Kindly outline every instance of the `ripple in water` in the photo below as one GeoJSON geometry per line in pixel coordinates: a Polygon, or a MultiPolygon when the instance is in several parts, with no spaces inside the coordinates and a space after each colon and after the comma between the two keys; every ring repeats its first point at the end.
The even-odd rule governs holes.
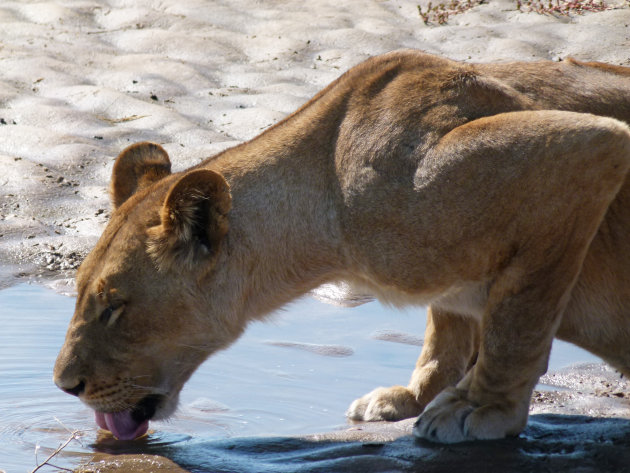
{"type": "Polygon", "coordinates": [[[347,357],[353,355],[354,352],[352,348],[338,345],[326,345],[306,343],[297,342],[275,341],[265,341],[267,345],[297,349],[324,356],[335,357],[347,357]]]}
{"type": "Polygon", "coordinates": [[[407,333],[391,330],[380,330],[372,334],[372,339],[416,346],[423,346],[423,340],[421,337],[417,336],[407,333]]]}
{"type": "Polygon", "coordinates": [[[90,445],[94,450],[101,453],[116,454],[129,454],[134,453],[157,454],[163,453],[164,448],[172,446],[191,440],[192,436],[186,434],[157,431],[149,429],[148,433],[141,438],[131,441],[121,441],[116,439],[108,432],[103,430],[99,430],[94,443],[90,445]]]}

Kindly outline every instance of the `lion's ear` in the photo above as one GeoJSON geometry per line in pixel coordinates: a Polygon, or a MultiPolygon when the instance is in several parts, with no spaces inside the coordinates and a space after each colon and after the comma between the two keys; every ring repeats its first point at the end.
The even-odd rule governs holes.
{"type": "Polygon", "coordinates": [[[141,142],[128,147],[120,153],[115,162],[112,173],[110,192],[114,208],[118,208],[130,197],[139,190],[163,178],[171,173],[171,164],[167,153],[160,145],[148,142],[141,142]]]}
{"type": "Polygon", "coordinates": [[[170,188],[160,212],[160,225],[149,229],[148,249],[161,269],[177,264],[191,267],[197,262],[205,261],[207,257],[215,255],[219,246],[229,227],[227,215],[231,207],[231,197],[228,184],[221,174],[210,170],[201,169],[188,172],[170,188]]]}

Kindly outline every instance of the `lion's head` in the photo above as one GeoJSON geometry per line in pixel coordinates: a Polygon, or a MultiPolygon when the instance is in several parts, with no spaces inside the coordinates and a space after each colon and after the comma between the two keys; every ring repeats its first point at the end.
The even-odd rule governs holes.
{"type": "Polygon", "coordinates": [[[159,145],[141,142],[124,150],[117,159],[112,174],[111,193],[114,209],[111,220],[97,244],[82,264],[77,274],[78,295],[75,312],[54,369],[54,381],[63,390],[78,397],[96,411],[96,421],[120,439],[134,438],[146,432],[149,418],[166,418],[175,410],[180,390],[197,366],[213,352],[226,346],[238,336],[243,328],[219,322],[208,310],[210,295],[199,288],[202,282],[219,276],[215,270],[221,255],[221,243],[228,230],[227,214],[231,204],[230,191],[224,178],[218,173],[205,169],[190,170],[179,174],[171,174],[169,157],[159,145]]]}

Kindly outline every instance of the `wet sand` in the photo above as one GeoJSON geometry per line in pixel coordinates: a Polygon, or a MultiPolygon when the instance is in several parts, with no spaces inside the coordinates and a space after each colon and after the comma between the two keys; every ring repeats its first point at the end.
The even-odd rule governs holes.
{"type": "MultiPolygon", "coordinates": [[[[630,8],[620,0],[617,8],[596,13],[539,14],[508,0],[492,0],[448,19],[446,25],[425,24],[418,14],[417,1],[398,0],[349,2],[288,0],[281,2],[176,0],[128,2],[113,0],[51,1],[36,3],[5,0],[0,9],[0,288],[36,278],[60,292],[72,292],[74,271],[96,240],[109,216],[107,189],[114,157],[128,144],[146,139],[161,143],[171,155],[175,170],[182,170],[223,149],[247,140],[287,115],[348,68],[373,55],[409,46],[463,61],[559,60],[568,56],[630,66],[630,8]]],[[[630,471],[628,453],[630,433],[625,385],[620,388],[614,374],[593,366],[558,375],[559,390],[536,393],[532,403],[532,417],[525,433],[517,439],[446,447],[415,442],[409,435],[411,422],[354,426],[349,430],[305,437],[241,438],[205,442],[200,440],[173,453],[172,461],[191,471],[489,471],[550,471],[630,471]]],[[[146,457],[150,452],[135,452],[132,457],[100,455],[85,471],[126,471],[144,463],[147,471],[176,468],[166,460],[146,457]]]]}

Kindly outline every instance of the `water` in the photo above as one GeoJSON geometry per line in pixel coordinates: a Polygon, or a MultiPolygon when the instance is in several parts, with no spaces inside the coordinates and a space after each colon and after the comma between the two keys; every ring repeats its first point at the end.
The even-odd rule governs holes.
{"type": "MultiPolygon", "coordinates": [[[[118,442],[96,430],[92,413],[75,398],[61,392],[52,383],[52,368],[73,311],[74,299],[56,294],[40,286],[21,285],[0,291],[0,469],[9,473],[30,471],[70,437],[72,431],[81,430],[80,440],[71,442],[52,463],[61,467],[72,468],[89,459],[95,451],[164,453],[195,441],[235,437],[296,435],[328,431],[347,426],[344,413],[351,401],[380,385],[406,384],[420,349],[416,345],[382,340],[392,331],[404,334],[411,344],[423,335],[426,316],[424,309],[394,310],[372,303],[351,309],[329,306],[308,298],[294,303],[266,323],[253,324],[233,347],[212,357],[196,373],[182,392],[180,409],[172,421],[151,423],[151,436],[136,442],[118,442]]],[[[550,367],[556,369],[574,362],[594,360],[592,356],[568,344],[556,341],[550,367]]]]}

